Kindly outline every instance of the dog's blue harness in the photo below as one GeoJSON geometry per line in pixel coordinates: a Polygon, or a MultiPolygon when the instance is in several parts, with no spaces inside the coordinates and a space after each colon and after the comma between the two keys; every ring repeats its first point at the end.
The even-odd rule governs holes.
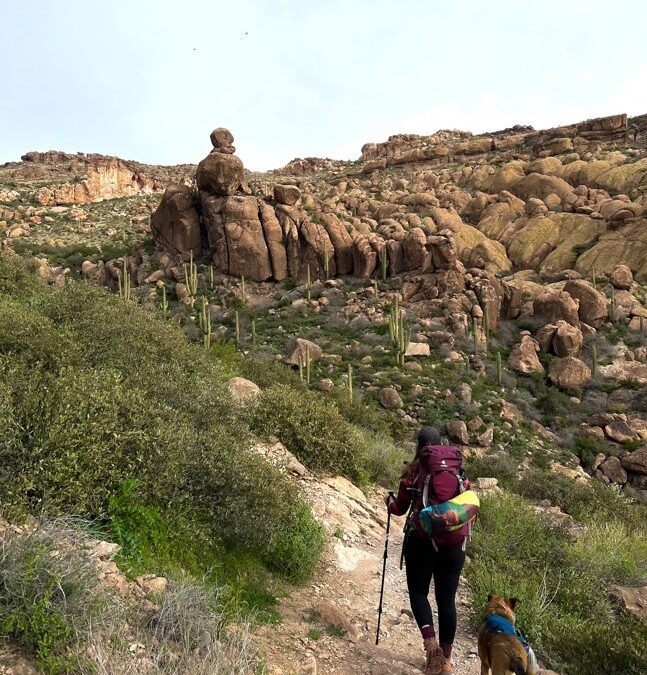
{"type": "MultiPolygon", "coordinates": [[[[521,644],[528,656],[529,662],[535,668],[537,663],[535,655],[525,637],[514,625],[514,624],[504,617],[497,615],[491,615],[487,617],[485,624],[487,633],[503,633],[515,637],[521,644]]],[[[535,672],[535,670],[530,670],[527,672],[535,672]]]]}

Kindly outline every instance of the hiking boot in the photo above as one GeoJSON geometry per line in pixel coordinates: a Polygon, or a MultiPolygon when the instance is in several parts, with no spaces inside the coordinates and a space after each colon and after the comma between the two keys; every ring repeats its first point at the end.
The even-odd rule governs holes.
{"type": "Polygon", "coordinates": [[[427,655],[426,666],[424,672],[428,675],[441,675],[446,664],[446,660],[442,651],[436,640],[430,638],[424,640],[424,644],[427,655]]]}
{"type": "Polygon", "coordinates": [[[445,658],[445,662],[442,668],[441,673],[444,675],[452,675],[453,671],[453,662],[449,659],[445,658]]]}

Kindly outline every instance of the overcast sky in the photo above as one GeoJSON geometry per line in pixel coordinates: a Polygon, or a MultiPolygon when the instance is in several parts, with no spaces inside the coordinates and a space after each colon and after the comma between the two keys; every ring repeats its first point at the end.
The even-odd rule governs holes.
{"type": "Polygon", "coordinates": [[[199,161],[210,149],[209,132],[216,126],[227,126],[235,136],[238,154],[249,169],[277,168],[294,157],[317,156],[355,160],[364,142],[385,140],[394,133],[431,133],[442,127],[484,132],[520,123],[542,128],[620,112],[647,113],[647,2],[592,0],[442,0],[51,0],[0,0],[0,162],[16,160],[26,151],[54,149],[103,153],[150,163],[169,164],[199,161]]]}

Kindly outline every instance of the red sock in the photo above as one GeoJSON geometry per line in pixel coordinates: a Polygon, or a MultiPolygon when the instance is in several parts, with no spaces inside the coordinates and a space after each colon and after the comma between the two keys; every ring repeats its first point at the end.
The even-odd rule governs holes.
{"type": "Polygon", "coordinates": [[[435,631],[433,625],[425,625],[420,628],[423,639],[426,639],[435,638],[435,631]]]}
{"type": "Polygon", "coordinates": [[[452,644],[445,644],[441,643],[440,646],[443,652],[443,654],[448,660],[451,656],[452,650],[452,644]]]}

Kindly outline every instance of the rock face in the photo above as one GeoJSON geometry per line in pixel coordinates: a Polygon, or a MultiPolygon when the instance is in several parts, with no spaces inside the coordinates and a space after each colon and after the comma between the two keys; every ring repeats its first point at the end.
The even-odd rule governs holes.
{"type": "Polygon", "coordinates": [[[179,252],[192,252],[194,256],[198,257],[202,255],[201,233],[198,213],[194,205],[193,194],[189,187],[180,185],[167,188],[157,210],[151,215],[151,228],[156,239],[169,248],[179,252]]]}
{"type": "Polygon", "coordinates": [[[618,265],[611,274],[609,279],[611,283],[616,289],[623,290],[627,290],[631,289],[633,282],[633,275],[630,269],[627,265],[618,265]]]}
{"type": "Polygon", "coordinates": [[[65,183],[49,187],[42,187],[36,192],[35,197],[36,202],[44,206],[67,204],[83,204],[110,199],[131,196],[142,193],[151,193],[158,188],[153,180],[139,172],[127,163],[120,159],[108,157],[96,157],[90,156],[84,163],[85,179],[76,183],[65,183]]]}

